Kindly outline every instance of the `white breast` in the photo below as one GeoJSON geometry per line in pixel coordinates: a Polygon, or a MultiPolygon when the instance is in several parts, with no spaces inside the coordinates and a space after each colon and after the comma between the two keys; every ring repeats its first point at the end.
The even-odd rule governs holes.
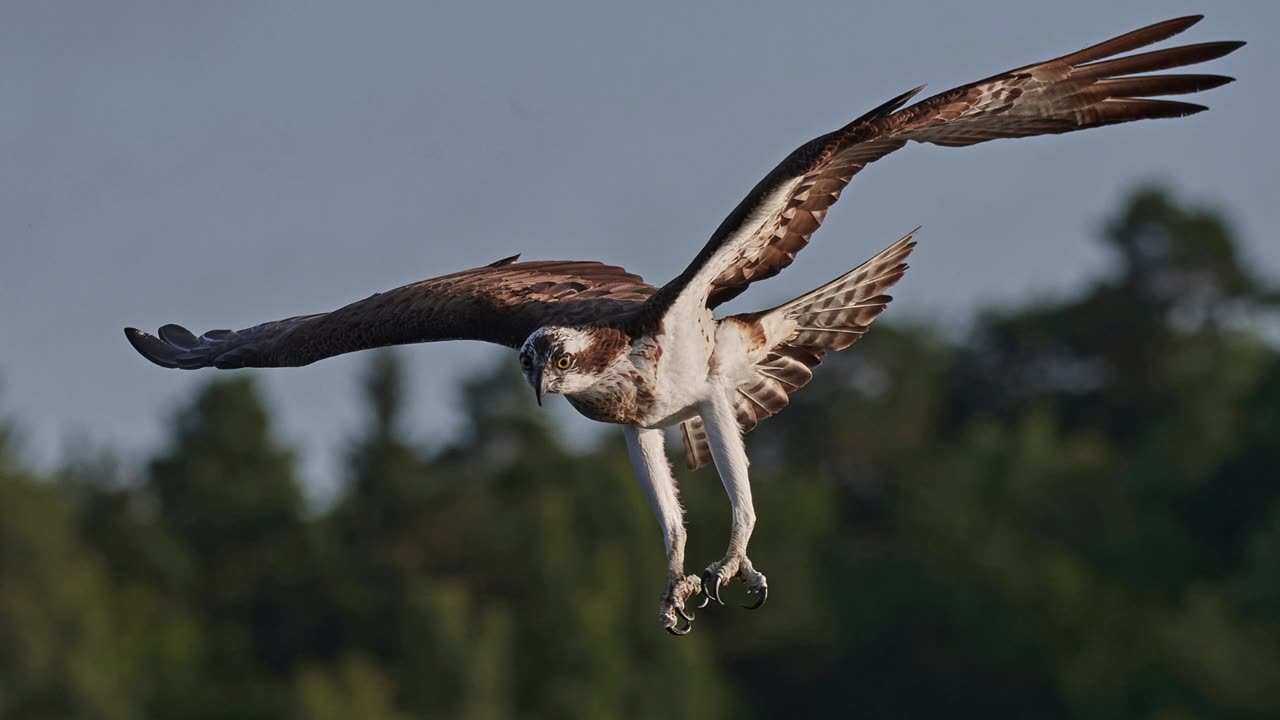
{"type": "Polygon", "coordinates": [[[637,366],[647,377],[653,378],[653,394],[651,406],[644,418],[644,427],[668,427],[689,418],[695,413],[694,405],[708,398],[709,389],[708,380],[715,343],[716,323],[710,311],[702,307],[701,312],[691,313],[689,317],[666,316],[663,333],[643,342],[655,344],[660,352],[647,354],[637,366]]]}

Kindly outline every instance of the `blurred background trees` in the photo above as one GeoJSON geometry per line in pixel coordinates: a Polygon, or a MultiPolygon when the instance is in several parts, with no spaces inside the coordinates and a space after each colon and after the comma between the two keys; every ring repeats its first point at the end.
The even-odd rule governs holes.
{"type": "MultiPolygon", "coordinates": [[[[1263,718],[1280,712],[1280,352],[1267,339],[1280,295],[1238,255],[1229,225],[1212,210],[1182,204],[1159,189],[1141,189],[1109,221],[1103,238],[1116,255],[1115,269],[1071,296],[988,312],[962,339],[884,319],[853,351],[832,357],[788,410],[749,436],[760,519],[752,557],[770,577],[774,593],[762,612],[704,609],[691,635],[677,641],[658,630],[655,608],[664,573],[660,538],[614,433],[588,451],[567,449],[508,364],[478,375],[462,390],[465,430],[455,444],[427,455],[402,428],[403,376],[396,352],[371,354],[364,381],[368,420],[348,445],[345,491],[328,508],[307,508],[289,449],[279,442],[251,374],[211,375],[174,419],[170,444],[136,474],[100,452],[72,458],[51,478],[22,467],[8,431],[0,432],[0,718],[369,718],[910,717],[1263,718]]],[[[727,505],[713,471],[680,474],[690,529],[690,569],[719,557],[727,530],[727,505]]]]}

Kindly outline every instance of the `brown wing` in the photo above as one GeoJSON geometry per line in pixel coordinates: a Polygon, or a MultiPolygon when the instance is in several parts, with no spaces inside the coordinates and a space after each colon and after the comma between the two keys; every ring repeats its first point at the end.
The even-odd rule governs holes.
{"type": "Polygon", "coordinates": [[[155,336],[128,327],[125,331],[130,342],[144,357],[164,367],[185,369],[300,366],[340,354],[382,346],[449,340],[481,340],[516,348],[537,328],[546,324],[581,324],[639,307],[656,289],[621,268],[593,262],[559,261],[516,262],[517,255],[486,266],[414,283],[355,302],[333,312],[288,318],[237,331],[213,330],[198,337],[179,325],[164,325],[155,336]]]}
{"type": "Polygon", "coordinates": [[[659,291],[645,309],[646,317],[659,318],[682,297],[714,307],[740,294],[750,283],[776,275],[795,259],[855,173],[870,163],[904,146],[908,140],[959,147],[995,139],[1059,133],[1142,119],[1186,116],[1207,109],[1201,105],[1143,98],[1199,92],[1232,81],[1218,75],[1176,75],[1130,76],[1199,63],[1226,55],[1244,44],[1239,42],[1204,43],[1108,59],[1174,36],[1200,21],[1200,15],[1160,22],[1060,58],[1020,68],[936,95],[899,110],[920,88],[898,97],[840,129],[802,145],[768,174],[725,220],[686,270],[659,291]]]}
{"type": "MultiPolygon", "coordinates": [[[[734,316],[732,320],[757,325],[765,335],[768,349],[745,380],[739,384],[732,398],[736,418],[743,433],[750,432],[762,420],[778,413],[789,404],[789,396],[807,384],[826,353],[844,350],[858,340],[893,299],[885,292],[903,277],[908,267],[905,261],[916,246],[913,231],[876,256],[848,273],[800,297],[766,311],[734,316]]],[[[701,416],[682,422],[681,428],[688,466],[696,470],[711,460],[708,441],[701,416]]]]}

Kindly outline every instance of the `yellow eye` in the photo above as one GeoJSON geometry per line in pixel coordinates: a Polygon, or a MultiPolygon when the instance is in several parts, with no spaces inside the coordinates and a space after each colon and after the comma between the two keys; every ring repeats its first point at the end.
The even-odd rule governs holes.
{"type": "Polygon", "coordinates": [[[564,354],[557,359],[556,364],[557,369],[564,370],[568,369],[571,364],[571,358],[569,354],[564,354]]]}

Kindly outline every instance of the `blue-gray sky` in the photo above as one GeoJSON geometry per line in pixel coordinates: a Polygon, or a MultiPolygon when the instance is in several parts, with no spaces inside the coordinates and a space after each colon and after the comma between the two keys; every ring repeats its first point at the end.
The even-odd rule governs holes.
{"type": "MultiPolygon", "coordinates": [[[[520,3],[8,2],[0,14],[0,406],[22,420],[31,456],[47,463],[67,436],[78,433],[137,454],[162,440],[170,412],[205,376],[154,368],[131,350],[120,328],[178,322],[198,332],[329,309],[390,287],[523,252],[527,258],[599,259],[623,265],[659,284],[681,269],[740,197],[794,146],[923,81],[934,91],[1066,52],[1151,22],[1204,10],[1210,17],[1178,40],[1248,39],[1252,44],[1209,68],[1241,81],[1202,96],[1213,111],[1190,118],[953,150],[913,146],[858,176],[810,247],[786,273],[744,295],[733,307],[761,306],[811,288],[863,260],[917,224],[923,241],[890,316],[963,323],[976,306],[1066,290],[1107,265],[1107,257],[1090,239],[1121,193],[1139,180],[1164,179],[1189,197],[1223,206],[1237,222],[1251,260],[1273,275],[1280,271],[1280,247],[1266,232],[1277,226],[1274,69],[1279,67],[1280,2],[1102,2],[1038,3],[972,0],[964,3],[520,3]]],[[[351,355],[304,368],[262,373],[286,440],[301,448],[309,481],[330,482],[347,433],[360,422],[356,376],[364,358],[351,355]]],[[[414,432],[428,443],[453,427],[453,383],[477,363],[494,362],[508,351],[475,343],[413,348],[414,432]]]]}

